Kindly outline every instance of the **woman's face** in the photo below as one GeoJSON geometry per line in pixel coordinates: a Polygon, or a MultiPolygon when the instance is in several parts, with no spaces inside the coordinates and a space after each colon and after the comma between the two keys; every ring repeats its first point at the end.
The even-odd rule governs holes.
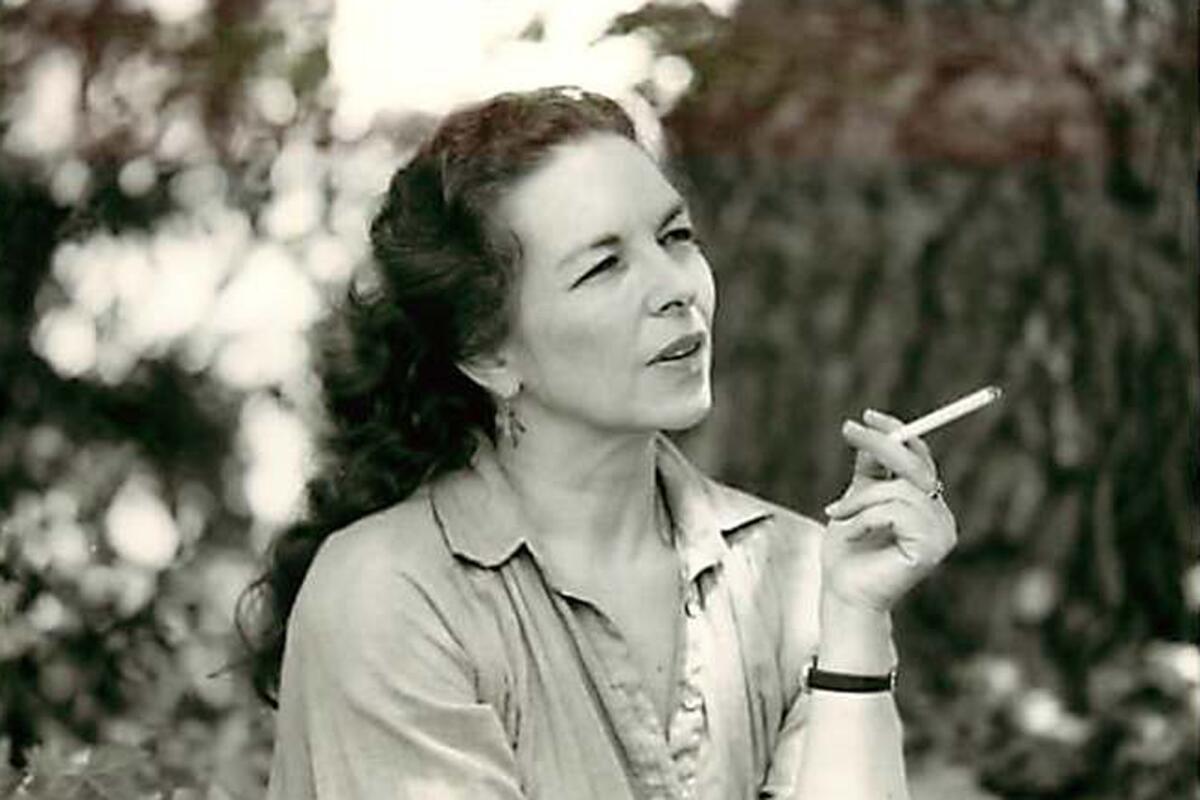
{"type": "Polygon", "coordinates": [[[699,422],[710,408],[711,326],[716,298],[711,270],[696,241],[683,200],[643,149],[626,138],[614,134],[593,134],[555,148],[547,161],[511,189],[497,211],[521,243],[521,263],[514,326],[502,353],[523,388],[516,400],[521,417],[536,426],[539,416],[616,432],[687,428],[699,422]]]}

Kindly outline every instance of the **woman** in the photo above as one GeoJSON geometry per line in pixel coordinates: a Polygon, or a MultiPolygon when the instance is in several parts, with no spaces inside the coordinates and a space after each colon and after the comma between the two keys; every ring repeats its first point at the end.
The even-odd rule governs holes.
{"type": "Polygon", "coordinates": [[[257,674],[260,689],[280,704],[270,798],[877,798],[906,796],[900,729],[890,689],[895,660],[887,609],[952,548],[956,531],[923,443],[897,444],[885,435],[900,422],[872,411],[842,431],[858,452],[853,480],[824,525],[701,476],[661,432],[694,426],[709,410],[714,281],[679,194],[638,141],[631,121],[611,100],[581,91],[553,89],[501,96],[451,115],[393,180],[370,231],[379,285],[335,317],[345,330],[323,366],[332,461],[310,487],[312,519],[285,532],[262,581],[269,624],[257,674]]]}

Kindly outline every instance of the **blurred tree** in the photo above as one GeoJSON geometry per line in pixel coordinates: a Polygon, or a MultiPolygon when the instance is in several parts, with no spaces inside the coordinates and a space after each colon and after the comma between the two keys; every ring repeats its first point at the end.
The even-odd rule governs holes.
{"type": "MultiPolygon", "coordinates": [[[[838,432],[840,421],[872,406],[910,417],[987,383],[1005,387],[1005,405],[935,435],[941,467],[961,523],[962,542],[951,560],[901,611],[898,621],[907,678],[901,695],[915,751],[928,747],[974,760],[992,787],[1012,796],[1180,796],[1194,790],[1197,710],[1182,685],[1147,705],[1173,743],[1150,758],[1113,759],[1122,742],[1107,718],[1113,698],[1095,695],[1097,669],[1119,662],[1142,692],[1145,668],[1130,654],[1151,640],[1194,641],[1197,606],[1185,603],[1184,573],[1196,570],[1197,312],[1194,170],[1195,8],[1184,2],[1072,3],[792,3],[748,0],[719,46],[683,49],[698,71],[697,87],[666,120],[700,197],[723,301],[715,418],[702,447],[724,476],[803,509],[818,509],[842,489],[849,466],[838,432]],[[981,740],[962,733],[992,715],[978,687],[956,677],[976,673],[977,658],[999,653],[1015,659],[1013,694],[981,740]]],[[[1195,686],[1194,650],[1180,662],[1195,686]]]]}
{"type": "MultiPolygon", "coordinates": [[[[114,787],[133,781],[132,753],[111,747],[92,758],[69,756],[70,743],[108,741],[146,747],[162,788],[246,772],[242,787],[262,783],[262,756],[238,765],[217,747],[221,738],[265,741],[265,719],[230,679],[210,676],[230,658],[230,627],[221,612],[252,571],[251,520],[238,478],[238,392],[189,358],[184,346],[148,342],[116,363],[103,362],[105,339],[127,322],[130,310],[103,293],[103,254],[87,253],[72,276],[63,253],[92,241],[116,242],[119,234],[153,244],[188,196],[187,180],[210,163],[241,176],[251,160],[237,155],[242,90],[275,40],[260,2],[217,2],[207,17],[168,24],[135,4],[97,3],[7,3],[0,25],[5,35],[0,167],[0,505],[4,525],[0,543],[0,737],[9,740],[8,760],[19,768],[34,758],[35,778],[22,796],[74,797],[76,783],[114,787]],[[188,125],[195,108],[199,125],[188,125]]],[[[145,291],[155,275],[145,269],[125,278],[127,295],[145,291]]],[[[257,203],[248,181],[242,181],[241,201],[257,203]]]]}

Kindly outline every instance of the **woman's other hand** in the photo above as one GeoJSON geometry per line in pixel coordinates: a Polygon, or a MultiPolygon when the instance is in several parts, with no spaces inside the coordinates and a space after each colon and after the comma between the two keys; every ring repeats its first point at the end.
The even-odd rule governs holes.
{"type": "Polygon", "coordinates": [[[923,578],[953,549],[957,538],[957,522],[941,496],[936,465],[926,444],[917,437],[901,444],[886,435],[904,424],[898,419],[869,409],[863,416],[864,424],[848,420],[841,429],[846,442],[857,451],[853,478],[844,495],[824,509],[829,517],[828,530],[822,553],[824,602],[868,612],[886,612],[910,589],[923,578]]]}

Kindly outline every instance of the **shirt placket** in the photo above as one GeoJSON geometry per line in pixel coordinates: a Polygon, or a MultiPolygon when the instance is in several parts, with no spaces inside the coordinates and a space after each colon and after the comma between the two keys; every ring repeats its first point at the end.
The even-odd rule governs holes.
{"type": "Polygon", "coordinates": [[[682,651],[677,659],[678,666],[676,700],[668,726],[668,748],[685,798],[695,798],[698,768],[703,745],[706,740],[707,718],[702,680],[704,664],[701,648],[704,622],[704,601],[699,577],[687,581],[683,600],[682,651]]]}
{"type": "Polygon", "coordinates": [[[615,626],[599,608],[580,598],[568,599],[570,624],[578,629],[574,634],[581,643],[581,652],[593,675],[604,676],[597,683],[603,700],[615,722],[616,733],[621,742],[643,796],[649,798],[692,798],[696,796],[697,777],[707,730],[707,717],[703,687],[705,602],[700,575],[687,580],[682,597],[680,640],[680,653],[676,660],[676,692],[664,739],[651,698],[637,668],[628,645],[615,626]]]}
{"type": "Polygon", "coordinates": [[[596,606],[584,600],[559,596],[559,600],[567,605],[564,616],[579,647],[581,656],[592,679],[593,685],[613,722],[614,733],[620,742],[640,797],[650,800],[674,800],[688,796],[677,775],[671,753],[659,727],[655,709],[627,644],[613,623],[596,606]]]}

